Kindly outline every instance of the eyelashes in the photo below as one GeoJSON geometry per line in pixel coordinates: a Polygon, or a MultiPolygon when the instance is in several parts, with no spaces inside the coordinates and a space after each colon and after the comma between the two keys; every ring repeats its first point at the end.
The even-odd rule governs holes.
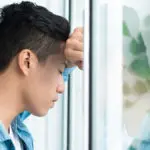
{"type": "Polygon", "coordinates": [[[63,72],[63,71],[59,70],[59,72],[62,76],[63,72]]]}

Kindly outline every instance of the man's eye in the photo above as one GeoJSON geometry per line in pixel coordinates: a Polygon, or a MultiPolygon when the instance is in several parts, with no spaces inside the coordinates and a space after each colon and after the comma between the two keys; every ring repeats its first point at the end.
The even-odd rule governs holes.
{"type": "Polygon", "coordinates": [[[63,71],[59,70],[59,73],[62,74],[63,74],[63,71]]]}

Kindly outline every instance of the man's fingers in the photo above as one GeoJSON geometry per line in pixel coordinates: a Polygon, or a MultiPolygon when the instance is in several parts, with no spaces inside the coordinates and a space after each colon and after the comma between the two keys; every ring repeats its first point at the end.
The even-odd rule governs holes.
{"type": "Polygon", "coordinates": [[[78,32],[80,33],[76,32],[70,35],[70,39],[75,39],[81,42],[83,42],[83,34],[80,32],[78,32]]]}
{"type": "Polygon", "coordinates": [[[83,59],[83,53],[84,52],[75,50],[69,49],[66,51],[65,50],[65,55],[67,60],[69,60],[74,63],[76,63],[78,61],[82,61],[83,59]]]}
{"type": "Polygon", "coordinates": [[[72,34],[71,34],[66,42],[66,46],[64,52],[66,59],[67,60],[70,62],[75,65],[76,64],[81,70],[83,66],[83,65],[84,64],[79,62],[83,62],[83,28],[81,27],[77,27],[79,28],[75,28],[72,34]]]}
{"type": "Polygon", "coordinates": [[[83,33],[84,32],[84,28],[82,27],[78,27],[74,29],[74,32],[79,32],[83,33]]]}
{"type": "Polygon", "coordinates": [[[66,49],[69,49],[67,48],[78,51],[83,51],[83,42],[81,42],[75,39],[71,39],[71,38],[67,40],[66,45],[66,49]]]}

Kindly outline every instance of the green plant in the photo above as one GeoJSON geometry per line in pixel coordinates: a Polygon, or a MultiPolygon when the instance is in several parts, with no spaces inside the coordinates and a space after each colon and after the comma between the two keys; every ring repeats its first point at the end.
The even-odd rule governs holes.
{"type": "Polygon", "coordinates": [[[140,20],[136,12],[133,8],[125,7],[124,6],[123,12],[124,16],[123,17],[123,53],[125,62],[124,63],[125,67],[127,67],[127,69],[135,74],[140,77],[144,79],[149,80],[150,78],[150,40],[150,18],[149,16],[145,18],[144,23],[145,27],[146,25],[146,30],[143,31],[139,29],[140,20]]]}

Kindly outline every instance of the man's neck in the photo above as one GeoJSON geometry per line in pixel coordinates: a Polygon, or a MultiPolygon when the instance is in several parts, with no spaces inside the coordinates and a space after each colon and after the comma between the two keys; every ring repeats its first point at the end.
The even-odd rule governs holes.
{"type": "Polygon", "coordinates": [[[17,84],[15,84],[13,80],[8,78],[7,77],[7,81],[5,77],[3,79],[0,75],[0,119],[4,125],[7,131],[8,131],[8,129],[12,121],[17,115],[23,111],[23,104],[21,104],[21,101],[19,101],[21,97],[20,98],[19,92],[19,88],[17,84]]]}

